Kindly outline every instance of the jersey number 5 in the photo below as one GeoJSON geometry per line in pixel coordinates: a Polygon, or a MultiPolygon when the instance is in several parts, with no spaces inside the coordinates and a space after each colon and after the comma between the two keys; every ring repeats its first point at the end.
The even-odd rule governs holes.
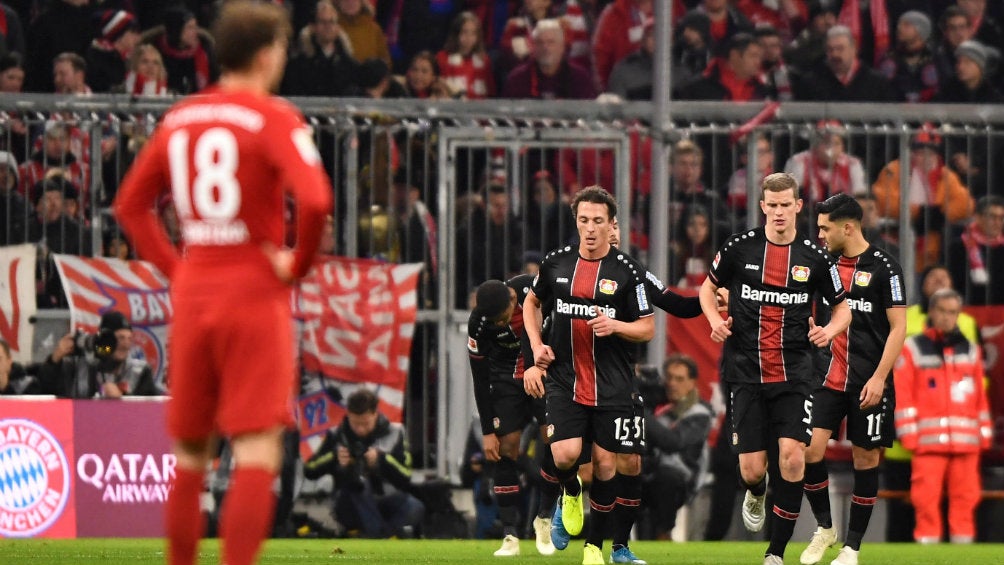
{"type": "Polygon", "coordinates": [[[233,219],[241,208],[241,188],[236,176],[238,165],[238,143],[232,132],[225,128],[217,127],[206,130],[196,139],[192,159],[195,170],[195,179],[189,187],[189,153],[190,133],[182,129],[171,134],[168,143],[169,164],[173,199],[180,219],[193,219],[193,209],[198,215],[199,219],[225,221],[233,219]]]}

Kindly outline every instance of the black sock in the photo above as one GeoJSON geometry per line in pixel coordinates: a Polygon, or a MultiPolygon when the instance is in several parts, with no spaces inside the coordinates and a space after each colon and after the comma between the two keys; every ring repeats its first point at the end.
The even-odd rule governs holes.
{"type": "Polygon", "coordinates": [[[546,449],[542,460],[540,473],[542,479],[540,497],[538,508],[537,517],[550,518],[553,514],[558,496],[561,494],[561,486],[557,476],[557,472],[550,449],[546,449]]]}
{"type": "Polygon", "coordinates": [[[773,497],[774,501],[773,512],[776,518],[773,523],[767,554],[772,554],[779,557],[783,557],[786,546],[792,535],[800,511],[803,487],[803,481],[790,482],[780,478],[775,484],[773,497]]]}
{"type": "Polygon", "coordinates": [[[577,477],[578,465],[573,465],[573,467],[564,470],[559,468],[556,469],[556,475],[560,484],[563,488],[565,493],[570,496],[577,496],[581,491],[581,486],[577,477]]]}
{"type": "Polygon", "coordinates": [[[494,476],[494,485],[493,489],[499,509],[499,516],[502,523],[505,535],[514,535],[518,537],[518,528],[520,521],[520,506],[521,496],[519,478],[519,470],[515,461],[506,457],[502,457],[496,466],[494,476]]]}
{"type": "Polygon", "coordinates": [[[616,504],[613,516],[613,527],[612,540],[614,549],[618,549],[618,546],[624,546],[628,545],[631,530],[635,523],[640,506],[642,495],[642,481],[640,476],[631,476],[618,474],[614,477],[617,484],[617,491],[616,504]]]}
{"type": "Polygon", "coordinates": [[[615,507],[617,483],[616,476],[609,480],[599,480],[594,476],[589,495],[590,511],[587,537],[586,542],[602,549],[603,540],[607,538],[608,526],[615,507]]]}
{"type": "Polygon", "coordinates": [[[819,526],[823,528],[832,528],[832,520],[828,487],[829,483],[828,474],[825,460],[814,463],[806,463],[805,468],[804,492],[819,526]]]}
{"type": "Polygon", "coordinates": [[[852,495],[849,522],[845,545],[855,550],[859,550],[862,538],[867,529],[874,506],[876,502],[878,490],[878,467],[861,470],[854,469],[854,483],[852,495]]]}
{"type": "Polygon", "coordinates": [[[757,483],[747,483],[743,477],[737,464],[737,475],[739,478],[739,482],[741,487],[750,491],[753,496],[762,496],[766,491],[767,486],[766,481],[766,473],[757,483]]]}

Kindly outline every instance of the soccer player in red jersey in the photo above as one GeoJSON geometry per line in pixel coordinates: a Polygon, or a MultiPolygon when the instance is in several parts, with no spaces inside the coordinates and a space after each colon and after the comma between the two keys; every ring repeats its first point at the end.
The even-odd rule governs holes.
{"type": "Polygon", "coordinates": [[[124,179],[114,207],[117,218],[142,258],[152,261],[169,277],[174,311],[169,354],[171,400],[166,421],[178,462],[166,513],[169,565],[191,565],[196,562],[198,541],[205,527],[198,507],[204,474],[216,436],[230,439],[236,466],[222,511],[222,561],[230,565],[251,565],[272,525],[275,503],[271,488],[281,462],[281,433],[292,421],[291,408],[295,385],[289,284],[307,273],[318,246],[324,221],[332,206],[331,187],[301,115],[288,103],[272,96],[283,73],[290,27],[285,11],[273,4],[241,1],[226,3],[213,32],[223,74],[218,84],[173,106],[124,179]],[[158,197],[169,189],[181,223],[185,254],[178,254],[152,210],[158,197]],[[297,206],[296,249],[282,249],[284,194],[291,191],[297,206]]]}
{"type": "Polygon", "coordinates": [[[814,347],[826,347],[850,325],[851,315],[837,268],[825,250],[797,231],[795,218],[802,207],[797,181],[788,173],[774,173],[764,178],[760,205],[767,222],[766,226],[732,235],[719,251],[699,294],[703,311],[710,324],[712,341],[723,343],[723,380],[729,384],[733,448],[739,452],[741,480],[747,491],[742,511],[744,523],[749,531],[759,531],[764,525],[768,442],[778,442],[780,478],[775,478],[773,512],[778,519],[773,526],[763,565],[783,565],[783,553],[792,534],[801,504],[805,464],[804,451],[811,439],[811,399],[814,347]],[[831,307],[832,319],[824,326],[815,325],[812,315],[812,296],[821,295],[831,307]],[[729,289],[729,317],[722,321],[716,295],[720,286],[729,289]]]}

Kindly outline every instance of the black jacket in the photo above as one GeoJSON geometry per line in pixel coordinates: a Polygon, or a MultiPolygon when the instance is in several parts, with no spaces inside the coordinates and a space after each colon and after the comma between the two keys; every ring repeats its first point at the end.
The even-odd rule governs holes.
{"type": "Polygon", "coordinates": [[[288,61],[281,89],[282,94],[288,96],[348,96],[355,87],[359,66],[351,54],[351,45],[346,37],[341,34],[335,42],[335,49],[331,56],[326,56],[318,45],[308,27],[300,35],[300,48],[298,53],[288,61]]]}
{"type": "Polygon", "coordinates": [[[796,100],[847,102],[892,102],[896,100],[895,94],[888,80],[874,69],[862,64],[858,71],[851,81],[846,85],[840,82],[837,78],[828,68],[824,67],[806,75],[795,83],[795,96],[796,100]]]}
{"type": "Polygon", "coordinates": [[[348,488],[354,490],[363,490],[367,481],[375,495],[390,494],[393,489],[405,492],[411,491],[411,456],[407,449],[404,426],[391,422],[381,413],[373,432],[367,437],[359,437],[351,430],[347,415],[337,428],[329,431],[319,449],[304,465],[304,476],[309,479],[316,479],[328,474],[334,476],[336,489],[348,488]],[[371,469],[366,467],[363,456],[371,446],[379,451],[377,466],[371,469]],[[349,466],[339,466],[337,453],[339,446],[348,448],[353,461],[349,466]]]}

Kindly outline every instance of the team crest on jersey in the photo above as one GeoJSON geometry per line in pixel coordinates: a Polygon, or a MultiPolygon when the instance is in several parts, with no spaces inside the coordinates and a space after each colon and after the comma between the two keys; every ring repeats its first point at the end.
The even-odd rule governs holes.
{"type": "Polygon", "coordinates": [[[478,354],[479,352],[477,341],[473,337],[468,337],[468,349],[471,353],[478,354]]]}
{"type": "Polygon", "coordinates": [[[732,437],[732,443],[734,446],[739,444],[739,437],[737,433],[733,432],[732,437]]]}
{"type": "Polygon", "coordinates": [[[792,267],[791,273],[794,280],[800,282],[804,282],[808,281],[810,275],[810,271],[809,267],[796,265],[797,266],[792,267]]]}
{"type": "Polygon", "coordinates": [[[500,419],[499,417],[495,417],[494,419],[493,417],[493,428],[495,429],[499,429],[501,424],[500,419]]]}
{"type": "Polygon", "coordinates": [[[717,269],[721,257],[721,253],[720,252],[716,253],[716,254],[712,264],[712,267],[717,269]]]}
{"type": "Polygon", "coordinates": [[[71,472],[62,446],[47,429],[32,421],[24,419],[3,419],[0,423],[0,486],[0,537],[31,537],[45,531],[61,517],[69,498],[71,472]]]}
{"type": "Polygon", "coordinates": [[[601,279],[599,282],[599,291],[604,294],[612,295],[616,292],[617,286],[617,282],[613,280],[607,279],[601,279]]]}
{"type": "Polygon", "coordinates": [[[872,274],[868,272],[862,272],[858,271],[860,272],[855,272],[854,278],[854,282],[857,286],[866,287],[870,284],[872,274]]]}
{"type": "Polygon", "coordinates": [[[554,426],[553,424],[549,424],[546,429],[546,436],[547,438],[551,438],[554,434],[554,426]]]}

